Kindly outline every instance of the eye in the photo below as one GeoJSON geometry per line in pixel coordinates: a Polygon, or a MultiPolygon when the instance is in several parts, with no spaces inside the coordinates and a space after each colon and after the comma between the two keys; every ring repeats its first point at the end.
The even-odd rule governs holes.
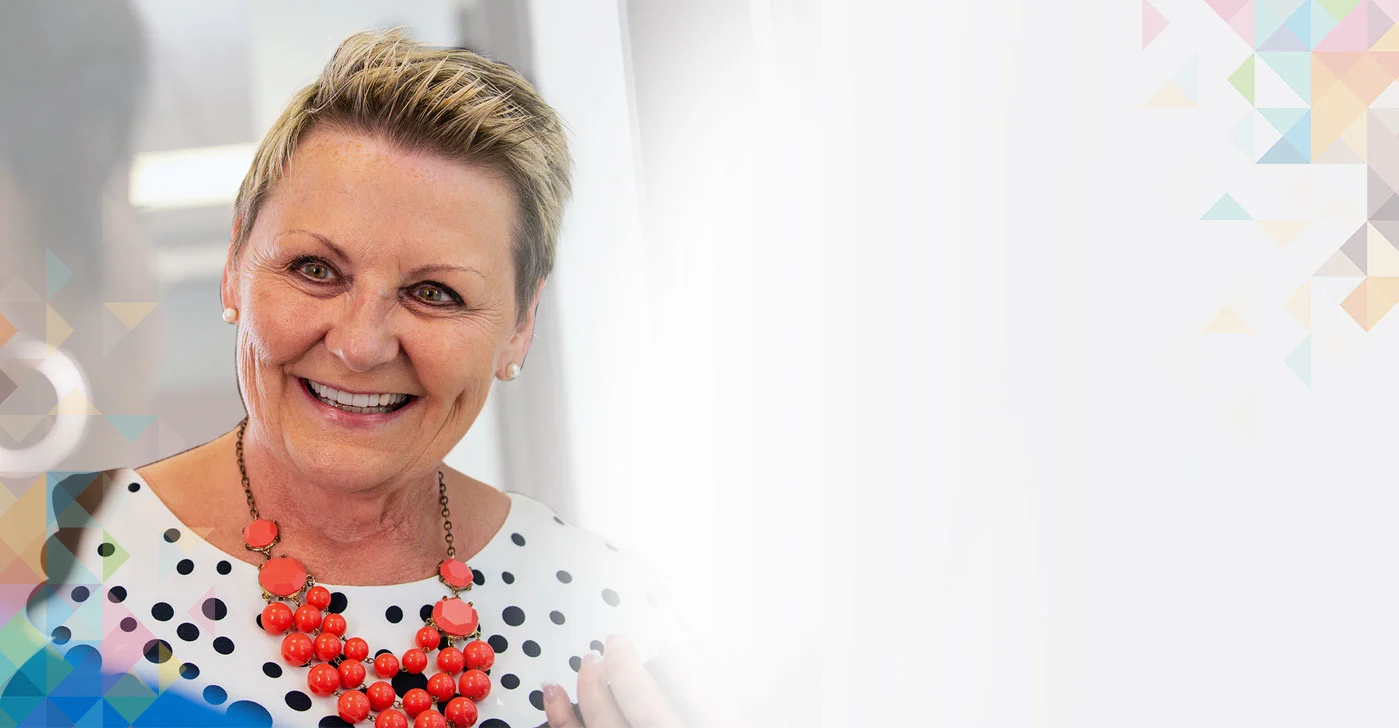
{"type": "Polygon", "coordinates": [[[335,275],[332,269],[324,261],[313,258],[298,259],[293,265],[293,268],[302,275],[309,279],[316,281],[330,281],[335,275]]]}
{"type": "Polygon", "coordinates": [[[461,303],[461,298],[449,288],[440,284],[429,282],[425,282],[412,287],[411,292],[412,296],[423,302],[438,306],[448,305],[461,303]]]}

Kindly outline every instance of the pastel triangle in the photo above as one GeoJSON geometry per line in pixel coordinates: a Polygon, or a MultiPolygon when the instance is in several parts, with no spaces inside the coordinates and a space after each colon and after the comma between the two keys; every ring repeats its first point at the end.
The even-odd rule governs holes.
{"type": "Polygon", "coordinates": [[[1238,68],[1228,77],[1228,81],[1250,104],[1254,104],[1255,94],[1255,82],[1254,75],[1255,55],[1250,54],[1238,68]]]}
{"type": "MultiPolygon", "coordinates": [[[[1311,98],[1311,60],[1310,53],[1305,51],[1259,51],[1258,56],[1266,62],[1262,66],[1271,67],[1303,102],[1300,106],[1308,106],[1307,100],[1311,98]]],[[[1295,106],[1299,104],[1271,104],[1260,100],[1260,105],[1273,106],[1295,106]]]]}
{"type": "Polygon", "coordinates": [[[1368,251],[1367,268],[1367,274],[1371,276],[1399,277],[1399,251],[1373,226],[1369,226],[1369,232],[1367,236],[1368,251]]]}
{"type": "Polygon", "coordinates": [[[1229,194],[1225,194],[1203,215],[1202,220],[1251,220],[1252,218],[1242,206],[1229,194]]]}
{"type": "Polygon", "coordinates": [[[133,329],[156,307],[156,302],[107,302],[103,304],[129,329],[133,329]]]}
{"type": "Polygon", "coordinates": [[[1304,220],[1259,220],[1258,224],[1268,237],[1281,247],[1286,247],[1308,223],[1304,220]]]}
{"type": "Polygon", "coordinates": [[[1307,336],[1283,361],[1293,373],[1308,387],[1311,383],[1311,337],[1307,336]]]}
{"type": "Polygon", "coordinates": [[[1310,310],[1311,306],[1310,281],[1300,287],[1286,300],[1284,307],[1306,330],[1310,331],[1311,325],[1311,319],[1310,310]]]}
{"type": "Polygon", "coordinates": [[[1146,0],[1142,0],[1142,7],[1143,20],[1142,43],[1143,49],[1147,48],[1161,33],[1169,24],[1168,20],[1153,6],[1146,0]]]}
{"type": "Polygon", "coordinates": [[[1342,15],[1336,15],[1339,21],[1335,28],[1314,47],[1319,51],[1369,51],[1369,41],[1368,16],[1366,5],[1361,2],[1342,15]]]}
{"type": "Polygon", "coordinates": [[[1250,333],[1253,331],[1232,308],[1225,306],[1216,315],[1203,329],[1201,333],[1218,334],[1250,333]]]}

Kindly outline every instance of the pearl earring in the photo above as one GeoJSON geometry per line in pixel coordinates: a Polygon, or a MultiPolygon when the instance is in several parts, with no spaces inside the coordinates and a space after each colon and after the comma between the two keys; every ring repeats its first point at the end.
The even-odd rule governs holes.
{"type": "Polygon", "coordinates": [[[516,363],[511,363],[507,368],[507,375],[506,380],[512,380],[518,377],[521,371],[520,365],[516,363]]]}
{"type": "Polygon", "coordinates": [[[238,317],[238,313],[237,309],[231,308],[225,308],[222,313],[222,319],[228,323],[233,323],[237,321],[238,317]]]}

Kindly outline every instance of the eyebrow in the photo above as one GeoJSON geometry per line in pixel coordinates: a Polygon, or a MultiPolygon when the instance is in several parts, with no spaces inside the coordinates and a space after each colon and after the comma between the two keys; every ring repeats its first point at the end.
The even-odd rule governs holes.
{"type": "MultiPolygon", "coordinates": [[[[477,269],[454,265],[442,264],[430,264],[417,268],[411,272],[410,277],[414,277],[433,272],[452,272],[473,273],[485,279],[484,274],[477,269]]],[[[348,261],[348,257],[343,250],[327,237],[319,233],[303,229],[290,229],[278,234],[283,235],[297,233],[307,235],[316,239],[331,250],[335,255],[343,261],[348,261]]]]}

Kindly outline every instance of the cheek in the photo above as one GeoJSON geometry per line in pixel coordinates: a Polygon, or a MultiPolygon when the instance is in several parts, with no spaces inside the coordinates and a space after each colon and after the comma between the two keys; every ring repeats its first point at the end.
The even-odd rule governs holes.
{"type": "Polygon", "coordinates": [[[493,377],[494,342],[487,336],[476,335],[474,328],[445,334],[440,327],[433,326],[405,338],[404,350],[412,364],[415,375],[427,391],[445,400],[465,399],[469,400],[484,399],[493,377]]]}
{"type": "Polygon", "coordinates": [[[309,349],[321,336],[322,307],[328,304],[282,286],[274,285],[254,285],[250,287],[252,305],[246,308],[247,348],[260,364],[279,364],[297,359],[309,349]]]}

